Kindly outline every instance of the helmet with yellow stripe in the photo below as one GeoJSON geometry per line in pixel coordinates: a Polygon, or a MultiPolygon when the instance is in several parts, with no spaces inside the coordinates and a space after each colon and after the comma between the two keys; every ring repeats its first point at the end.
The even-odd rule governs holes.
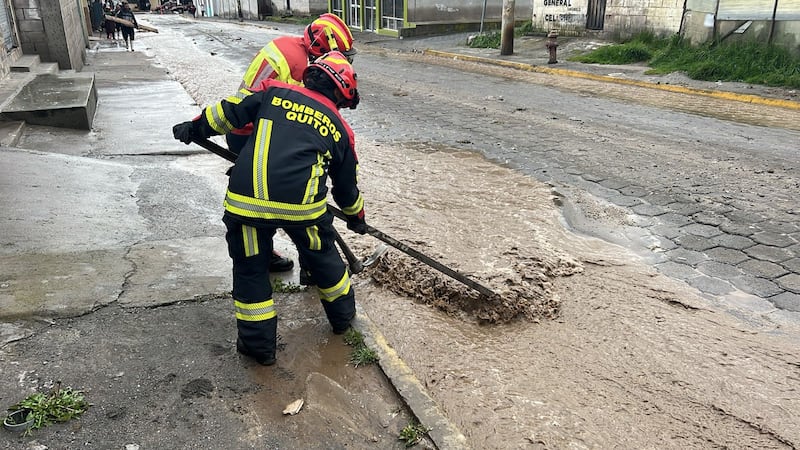
{"type": "Polygon", "coordinates": [[[353,35],[349,28],[340,17],[331,13],[324,13],[307,26],[304,32],[303,39],[309,54],[310,60],[317,58],[333,50],[337,50],[343,54],[350,63],[356,51],[353,45],[353,35]]]}
{"type": "Polygon", "coordinates": [[[318,58],[305,69],[303,75],[304,84],[307,88],[318,91],[329,97],[336,104],[337,108],[346,108],[355,109],[360,100],[357,88],[357,79],[355,71],[345,56],[340,51],[332,51],[318,58]]]}

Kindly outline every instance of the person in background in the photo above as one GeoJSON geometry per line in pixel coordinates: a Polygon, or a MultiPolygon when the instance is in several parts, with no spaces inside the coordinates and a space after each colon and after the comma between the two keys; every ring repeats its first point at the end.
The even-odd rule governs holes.
{"type": "Polygon", "coordinates": [[[104,22],[104,27],[106,34],[106,38],[116,40],[116,37],[117,23],[111,20],[106,19],[104,22]]]}
{"type": "Polygon", "coordinates": [[[91,21],[94,32],[98,32],[103,30],[104,16],[105,15],[102,3],[98,0],[94,0],[91,4],[91,21]]]}
{"type": "Polygon", "coordinates": [[[127,2],[123,2],[120,10],[115,16],[119,18],[131,22],[134,26],[132,27],[120,24],[121,33],[126,45],[127,50],[134,51],[134,43],[135,33],[134,28],[139,28],[134,14],[127,2]]]}
{"type": "Polygon", "coordinates": [[[305,87],[265,79],[259,91],[244,90],[207,108],[196,119],[173,126],[173,136],[186,144],[215,135],[225,134],[234,128],[250,123],[256,124],[255,134],[261,138],[247,141],[231,171],[225,200],[223,221],[227,227],[226,240],[233,267],[233,297],[237,322],[237,351],[263,365],[271,365],[276,363],[277,317],[269,275],[273,236],[280,227],[288,235],[311,270],[323,308],[334,333],[340,335],[348,329],[356,313],[355,296],[347,268],[336,247],[332,213],[327,209],[328,177],[332,184],[331,195],[347,217],[347,227],[360,235],[366,232],[363,198],[357,184],[358,161],[352,129],[338,112],[341,107],[355,109],[360,100],[355,73],[345,56],[336,50],[319,57],[305,69],[302,77],[305,87]]]}

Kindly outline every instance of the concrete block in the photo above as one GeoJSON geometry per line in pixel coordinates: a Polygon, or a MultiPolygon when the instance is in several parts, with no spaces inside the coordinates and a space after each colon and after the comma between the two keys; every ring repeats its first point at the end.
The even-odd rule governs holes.
{"type": "Polygon", "coordinates": [[[42,20],[20,20],[18,24],[20,31],[24,33],[29,32],[44,32],[44,28],[42,20]]]}
{"type": "Polygon", "coordinates": [[[38,0],[13,0],[13,7],[16,9],[40,9],[40,4],[38,0]]]}
{"type": "Polygon", "coordinates": [[[39,75],[21,89],[11,102],[3,108],[1,115],[5,120],[22,120],[30,124],[66,128],[90,130],[96,109],[97,97],[94,74],[85,74],[78,73],[69,75],[47,74],[39,75]]]}
{"type": "Polygon", "coordinates": [[[41,16],[39,10],[37,9],[24,8],[17,10],[22,13],[21,17],[24,19],[29,20],[41,20],[41,16]]]}
{"type": "Polygon", "coordinates": [[[40,63],[40,59],[38,55],[22,55],[19,59],[11,64],[10,67],[11,72],[34,72],[39,64],[40,63]]]}

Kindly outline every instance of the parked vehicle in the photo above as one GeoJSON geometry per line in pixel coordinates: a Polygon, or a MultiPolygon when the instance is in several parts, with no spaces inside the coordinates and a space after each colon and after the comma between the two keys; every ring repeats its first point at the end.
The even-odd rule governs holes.
{"type": "Polygon", "coordinates": [[[163,13],[177,13],[181,14],[185,12],[189,12],[190,14],[194,15],[196,11],[196,7],[193,2],[189,2],[184,4],[177,2],[173,0],[169,0],[164,2],[160,5],[153,9],[154,12],[163,13]]]}

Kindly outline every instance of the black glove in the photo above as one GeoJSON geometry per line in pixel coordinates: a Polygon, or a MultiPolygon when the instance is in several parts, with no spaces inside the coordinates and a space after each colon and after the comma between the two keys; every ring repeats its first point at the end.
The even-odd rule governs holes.
{"type": "Polygon", "coordinates": [[[195,125],[193,121],[186,121],[173,126],[173,135],[175,139],[180,141],[188,145],[192,142],[193,138],[200,137],[195,134],[195,125]]]}
{"type": "Polygon", "coordinates": [[[347,228],[354,232],[362,235],[367,233],[367,225],[364,218],[364,214],[363,210],[359,215],[351,216],[347,216],[347,228]]]}

